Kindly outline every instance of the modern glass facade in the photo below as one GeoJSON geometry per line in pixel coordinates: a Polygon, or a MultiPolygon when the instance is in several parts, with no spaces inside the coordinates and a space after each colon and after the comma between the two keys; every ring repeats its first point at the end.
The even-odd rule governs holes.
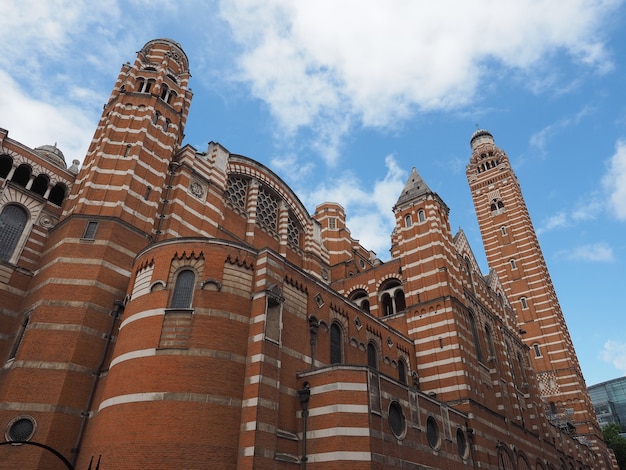
{"type": "Polygon", "coordinates": [[[600,426],[603,427],[611,423],[615,423],[620,426],[622,433],[626,433],[626,377],[622,377],[588,387],[589,392],[600,426]]]}

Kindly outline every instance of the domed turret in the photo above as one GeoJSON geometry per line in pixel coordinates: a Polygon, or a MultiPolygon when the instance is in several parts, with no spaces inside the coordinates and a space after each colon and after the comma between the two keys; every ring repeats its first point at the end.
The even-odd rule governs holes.
{"type": "Polygon", "coordinates": [[[43,145],[39,147],[35,148],[35,151],[56,165],[62,168],[67,168],[67,167],[63,152],[57,147],[56,143],[53,145],[43,145]]]}
{"type": "Polygon", "coordinates": [[[494,139],[492,135],[489,131],[483,129],[479,129],[473,134],[470,140],[470,145],[473,151],[480,145],[485,143],[489,143],[493,144],[495,143],[494,139]]]}

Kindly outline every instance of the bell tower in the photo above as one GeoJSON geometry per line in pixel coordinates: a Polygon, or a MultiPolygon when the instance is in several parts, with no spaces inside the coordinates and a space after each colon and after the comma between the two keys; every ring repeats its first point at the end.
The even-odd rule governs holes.
{"type": "MultiPolygon", "coordinates": [[[[101,376],[106,372],[111,349],[117,332],[135,256],[153,240],[169,179],[168,175],[181,144],[191,99],[188,83],[190,76],[187,58],[180,45],[169,39],[157,39],[147,43],[137,54],[134,64],[123,65],[109,99],[106,104],[81,170],[64,205],[64,212],[58,224],[49,232],[38,269],[30,280],[20,306],[23,328],[14,346],[15,356],[4,369],[0,389],[0,418],[7,422],[27,414],[36,430],[36,439],[53,447],[73,463],[77,461],[83,435],[93,411],[92,406],[101,376]]],[[[6,468],[47,468],[42,451],[32,451],[27,460],[3,461],[6,468]]]]}
{"type": "Polygon", "coordinates": [[[556,424],[580,435],[589,436],[601,436],[592,406],[568,329],[562,312],[529,214],[523,196],[520,184],[504,151],[496,146],[493,136],[487,130],[477,130],[470,140],[472,154],[466,172],[489,266],[497,272],[517,316],[518,326],[525,343],[529,348],[533,367],[536,372],[540,391],[546,403],[548,417],[556,424]]]}
{"type": "Polygon", "coordinates": [[[182,141],[192,95],[188,87],[190,75],[187,57],[179,44],[167,39],[157,39],[149,42],[139,51],[133,65],[128,64],[123,65],[109,99],[105,106],[82,168],[70,197],[69,214],[76,214],[115,217],[125,221],[148,235],[152,234],[165,185],[164,181],[170,164],[182,141]]]}

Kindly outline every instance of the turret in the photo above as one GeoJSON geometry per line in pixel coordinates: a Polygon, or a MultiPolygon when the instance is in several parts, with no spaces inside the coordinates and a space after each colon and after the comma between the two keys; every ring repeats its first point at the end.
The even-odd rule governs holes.
{"type": "Polygon", "coordinates": [[[188,88],[189,72],[187,57],[178,43],[167,39],[158,39],[149,42],[139,51],[133,65],[128,64],[123,65],[110,97],[103,110],[102,116],[70,198],[73,203],[68,208],[69,214],[75,214],[116,217],[130,223],[149,237],[153,235],[155,222],[158,217],[168,169],[181,145],[192,94],[188,88]]]}

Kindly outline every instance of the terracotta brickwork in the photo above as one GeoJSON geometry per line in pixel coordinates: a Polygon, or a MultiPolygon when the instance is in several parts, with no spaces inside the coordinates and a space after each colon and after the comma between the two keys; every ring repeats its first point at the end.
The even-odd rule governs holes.
{"type": "Polygon", "coordinates": [[[530,356],[537,379],[540,393],[546,404],[546,410],[550,418],[560,425],[576,429],[577,434],[585,436],[596,442],[601,436],[597,422],[568,330],[522,194],[520,184],[511,167],[506,153],[496,146],[493,137],[486,131],[477,131],[471,139],[472,157],[467,169],[467,173],[489,264],[498,274],[508,298],[515,311],[519,329],[524,332],[523,339],[531,350],[530,356]]]}
{"type": "MultiPolygon", "coordinates": [[[[541,322],[552,296],[539,297],[529,288],[538,278],[551,285],[539,250],[523,256],[497,237],[520,237],[517,227],[531,224],[512,171],[496,184],[488,176],[469,177],[473,195],[503,200],[511,230],[505,234],[489,209],[477,204],[479,223],[488,229],[484,240],[493,271],[483,276],[463,232],[451,234],[446,203],[413,170],[393,210],[397,222],[391,236],[391,260],[383,261],[351,236],[343,207],[333,202],[321,203],[311,216],[291,188],[270,169],[213,141],[204,152],[181,144],[191,98],[189,65],[182,47],[169,39],[148,41],[132,64],[123,65],[80,171],[76,163],[68,169],[61,152],[53,145],[31,150],[0,132],[0,216],[12,229],[0,228],[6,247],[0,265],[0,424],[8,441],[22,438],[54,448],[77,468],[184,469],[433,469],[437,468],[614,469],[614,460],[597,436],[597,425],[583,398],[584,382],[566,379],[559,366],[547,367],[562,356],[578,367],[561,314],[554,328],[563,352],[531,324],[541,322]],[[558,406],[579,397],[574,407],[577,430],[556,421],[543,401],[553,387],[559,390],[558,406]],[[537,360],[531,339],[551,361],[537,360]],[[523,294],[532,313],[517,308],[523,294]],[[511,259],[517,260],[517,272],[507,271],[511,259]]],[[[0,468],[67,468],[49,451],[26,445],[0,447],[0,468]]],[[[523,244],[538,248],[533,232],[524,232],[523,244]]],[[[474,138],[472,164],[480,157],[474,138]]]]}

